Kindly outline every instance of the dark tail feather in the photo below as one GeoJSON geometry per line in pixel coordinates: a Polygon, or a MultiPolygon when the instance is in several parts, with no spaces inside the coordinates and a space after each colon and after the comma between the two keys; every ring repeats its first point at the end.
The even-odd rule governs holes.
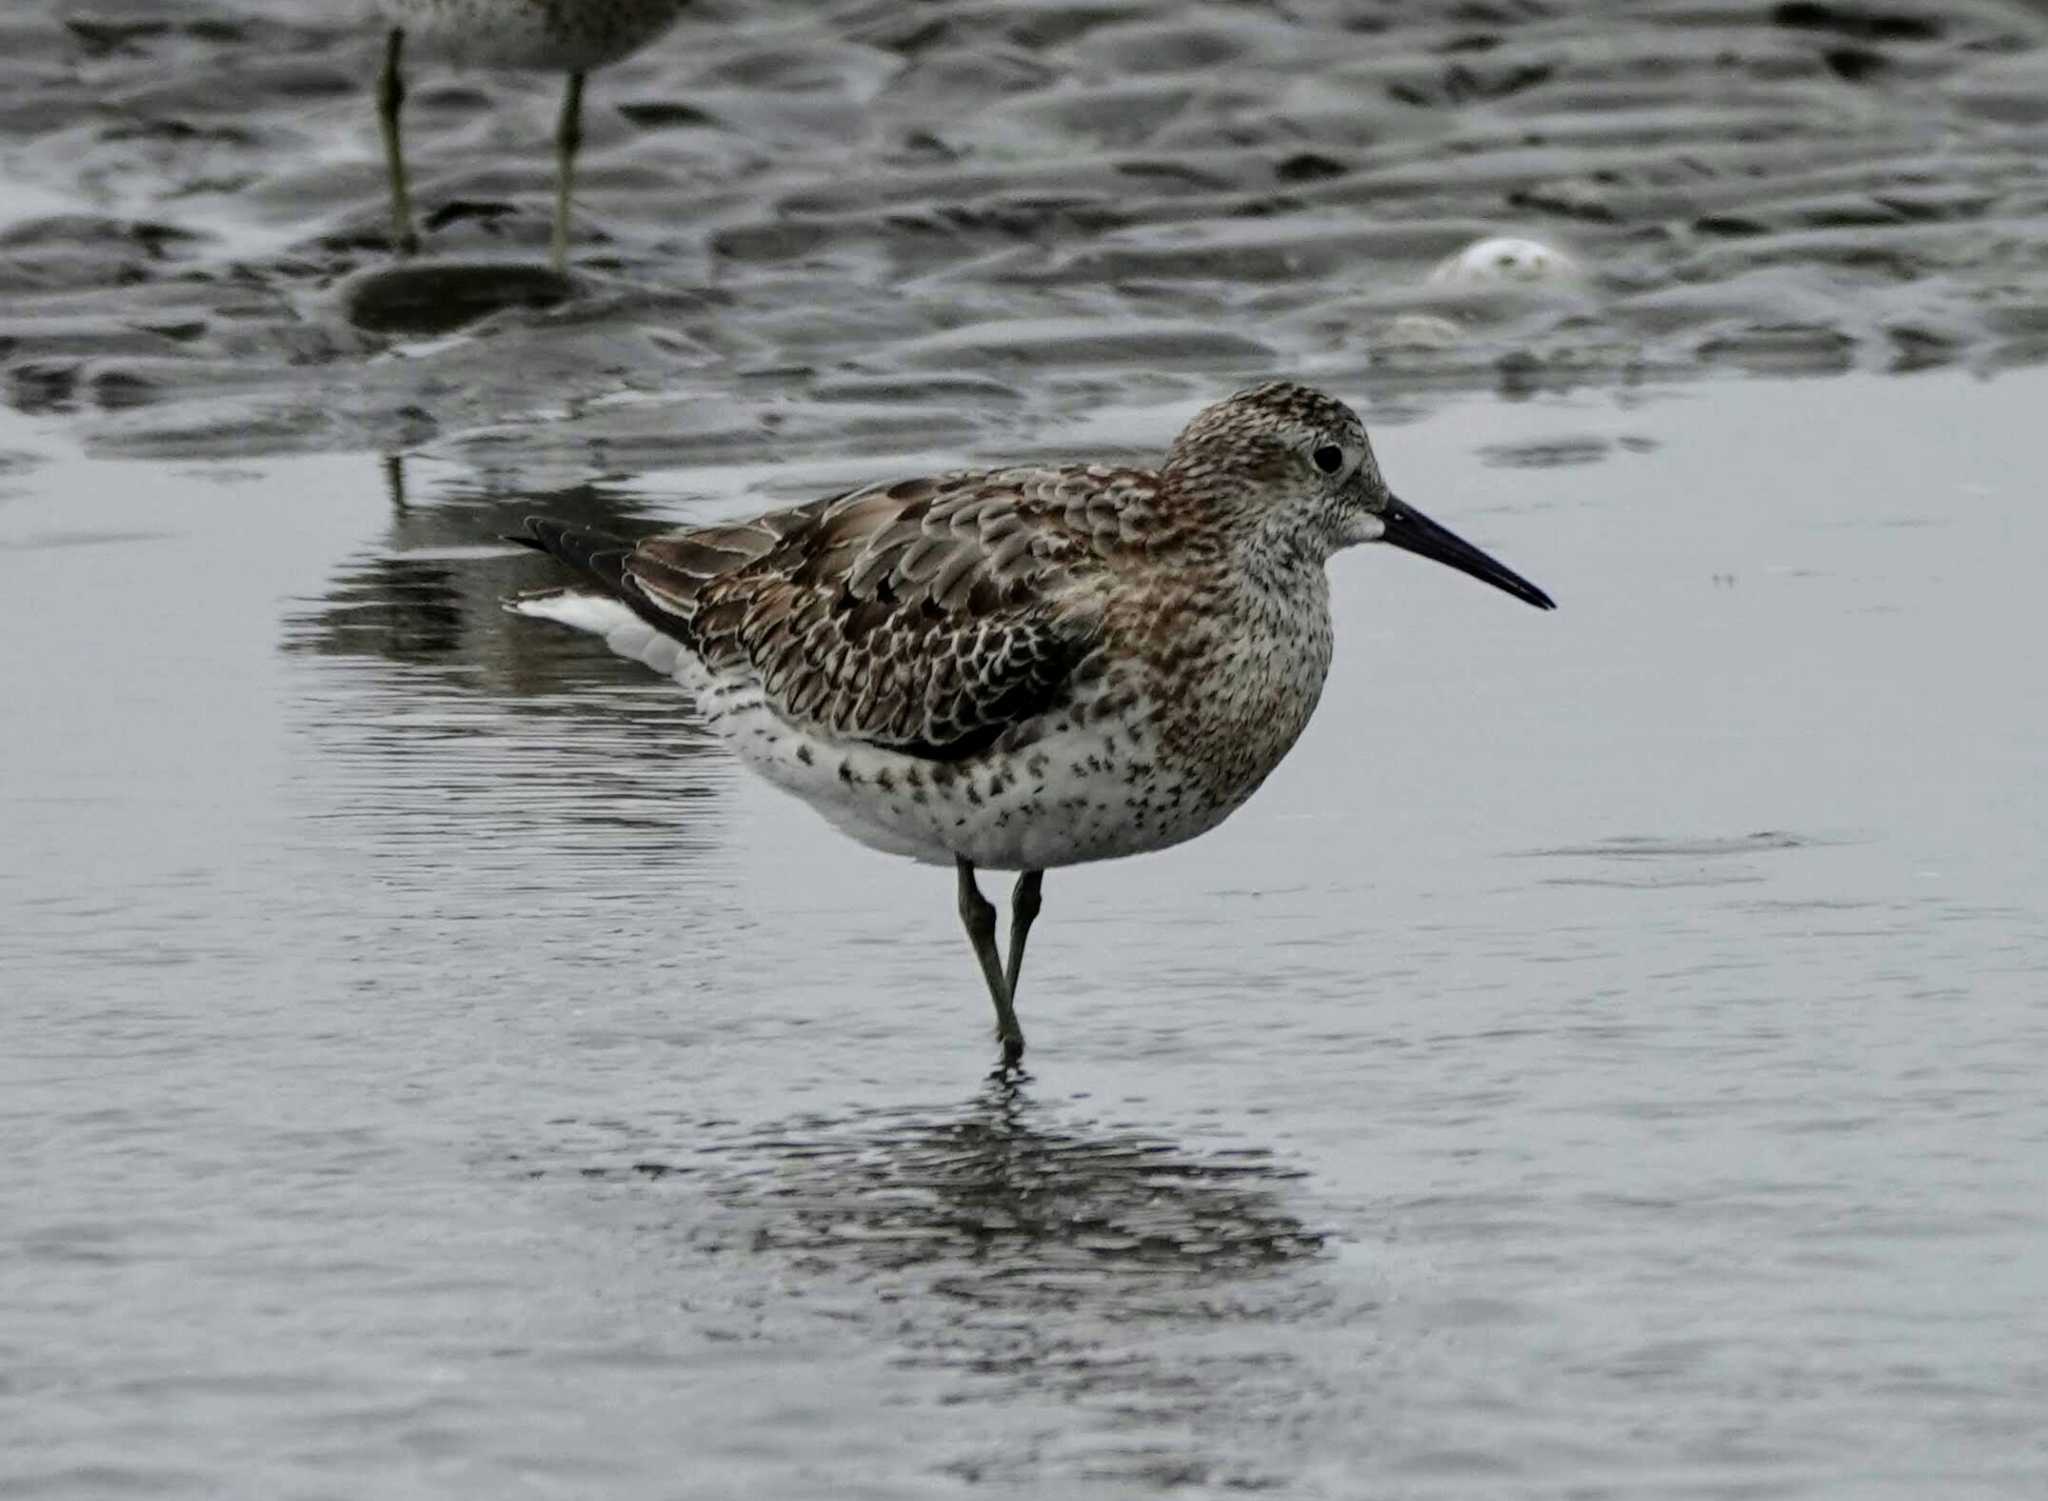
{"type": "Polygon", "coordinates": [[[551,555],[602,585],[608,593],[632,601],[632,592],[625,585],[624,567],[633,545],[630,541],[606,533],[576,529],[544,517],[525,517],[526,533],[505,535],[504,540],[551,555]]]}
{"type": "Polygon", "coordinates": [[[575,569],[659,631],[693,650],[688,620],[655,605],[626,571],[636,543],[606,533],[575,529],[543,517],[527,517],[525,534],[507,535],[504,540],[551,555],[575,569]]]}

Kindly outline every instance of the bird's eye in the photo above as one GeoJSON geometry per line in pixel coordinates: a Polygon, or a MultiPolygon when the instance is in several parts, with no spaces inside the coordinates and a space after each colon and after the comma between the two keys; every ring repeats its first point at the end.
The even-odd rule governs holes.
{"type": "Polygon", "coordinates": [[[1342,449],[1335,445],[1322,445],[1314,451],[1312,458],[1319,470],[1328,475],[1335,475],[1343,467],[1344,457],[1342,449]]]}

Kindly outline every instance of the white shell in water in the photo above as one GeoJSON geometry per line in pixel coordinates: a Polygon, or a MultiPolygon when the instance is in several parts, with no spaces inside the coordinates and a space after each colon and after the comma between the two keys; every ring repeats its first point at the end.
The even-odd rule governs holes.
{"type": "Polygon", "coordinates": [[[1545,283],[1574,280],[1583,275],[1580,265],[1562,250],[1533,239],[1509,237],[1491,237],[1474,242],[1435,266],[1428,278],[1432,285],[1477,287],[1545,283]]]}

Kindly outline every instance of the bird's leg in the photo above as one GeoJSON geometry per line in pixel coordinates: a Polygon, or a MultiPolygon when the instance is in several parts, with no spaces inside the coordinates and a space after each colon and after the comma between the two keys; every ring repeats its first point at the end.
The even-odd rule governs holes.
{"type": "Polygon", "coordinates": [[[996,945],[996,909],[982,895],[975,881],[973,865],[963,858],[957,858],[959,911],[964,926],[979,961],[996,1010],[1004,1069],[1015,1068],[1024,1052],[1024,1039],[1016,1019],[1009,988],[996,945]]]}
{"type": "Polygon", "coordinates": [[[575,158],[581,143],[581,105],[585,74],[572,71],[565,87],[557,134],[557,173],[555,212],[551,244],[550,265],[557,274],[565,273],[568,251],[570,206],[573,187],[575,158]]]}
{"type": "Polygon", "coordinates": [[[419,242],[413,227],[409,189],[400,136],[399,116],[405,93],[400,67],[404,33],[401,28],[392,28],[388,36],[384,65],[379,77],[376,98],[390,192],[391,236],[394,251],[402,256],[417,253],[419,242]]]}
{"type": "Polygon", "coordinates": [[[1021,967],[1029,931],[1041,909],[1041,892],[1043,871],[1024,871],[1015,883],[1012,899],[1012,915],[1005,980],[1013,1005],[1017,994],[1021,967]]]}

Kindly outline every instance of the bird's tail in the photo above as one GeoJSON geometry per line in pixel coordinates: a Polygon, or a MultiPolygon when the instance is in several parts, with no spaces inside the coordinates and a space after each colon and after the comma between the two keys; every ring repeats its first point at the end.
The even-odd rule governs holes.
{"type": "Polygon", "coordinates": [[[633,543],[607,533],[579,529],[542,517],[528,517],[523,534],[508,534],[504,540],[551,555],[574,569],[597,588],[573,586],[530,591],[505,600],[505,608],[512,613],[549,620],[602,637],[613,652],[674,676],[684,664],[684,644],[649,621],[624,570],[633,543]]]}
{"type": "Polygon", "coordinates": [[[531,516],[524,519],[525,532],[505,535],[504,540],[553,556],[600,585],[614,597],[626,598],[624,566],[633,545],[627,540],[605,532],[577,528],[543,517],[531,516]]]}

